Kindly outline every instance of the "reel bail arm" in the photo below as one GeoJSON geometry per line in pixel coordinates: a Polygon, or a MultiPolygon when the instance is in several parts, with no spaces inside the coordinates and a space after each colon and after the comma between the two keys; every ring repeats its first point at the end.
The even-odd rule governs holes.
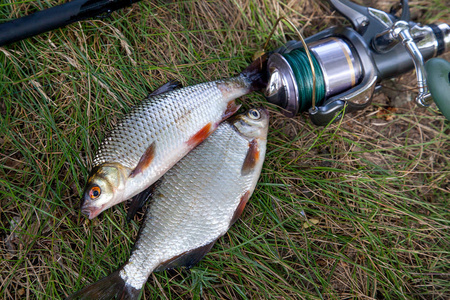
{"type": "MultiPolygon", "coordinates": [[[[283,46],[273,51],[268,61],[269,83],[265,95],[268,101],[282,107],[284,115],[293,116],[300,112],[308,111],[312,122],[317,125],[323,126],[340,119],[344,113],[363,109],[370,105],[372,96],[382,80],[398,76],[406,72],[416,69],[419,92],[416,102],[423,106],[428,106],[431,98],[427,82],[427,75],[424,62],[444,53],[450,49],[450,26],[443,23],[437,25],[433,24],[422,26],[409,20],[409,8],[407,0],[399,1],[402,8],[401,17],[372,8],[359,5],[347,0],[330,0],[331,4],[352,23],[353,27],[332,27],[305,39],[307,46],[311,52],[314,60],[318,65],[314,73],[319,74],[315,79],[316,83],[316,107],[314,108],[308,96],[312,91],[311,83],[312,79],[306,63],[298,53],[306,48],[298,41],[289,41],[283,46]]],[[[440,108],[439,102],[449,102],[448,93],[444,99],[433,98],[440,108]]]]}

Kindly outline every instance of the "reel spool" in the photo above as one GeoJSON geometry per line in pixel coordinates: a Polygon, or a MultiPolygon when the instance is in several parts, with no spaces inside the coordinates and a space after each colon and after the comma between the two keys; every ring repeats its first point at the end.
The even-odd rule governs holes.
{"type": "MultiPolygon", "coordinates": [[[[401,0],[402,12],[401,19],[391,14],[375,9],[361,6],[346,0],[330,0],[333,6],[351,22],[353,27],[334,27],[327,29],[304,40],[300,35],[302,42],[290,41],[280,48],[272,52],[268,60],[269,83],[264,94],[268,101],[283,108],[282,112],[287,116],[292,117],[301,112],[308,111],[313,124],[324,126],[341,118],[344,112],[350,112],[360,110],[370,105],[373,94],[381,80],[394,77],[415,69],[419,92],[416,98],[417,105],[427,107],[431,98],[427,82],[437,80],[442,77],[427,76],[427,72],[431,74],[440,61],[425,68],[425,62],[450,50],[450,25],[443,23],[422,26],[409,20],[409,9],[407,0],[401,0]],[[305,52],[311,54],[311,60],[306,58],[305,52]]],[[[447,117],[450,104],[450,99],[447,93],[437,92],[436,84],[432,83],[430,88],[435,102],[441,107],[445,107],[447,117]]],[[[450,84],[447,79],[439,81],[450,88],[450,84]]],[[[448,65],[443,72],[449,74],[448,65]]]]}
{"type": "MultiPolygon", "coordinates": [[[[289,49],[289,44],[288,47],[277,52],[271,55],[268,62],[268,67],[270,74],[270,80],[265,95],[268,101],[284,108],[283,112],[286,116],[293,117],[298,113],[306,111],[312,107],[311,97],[313,86],[312,71],[308,59],[304,50],[300,48],[295,48],[287,53],[285,50],[289,49]]],[[[350,45],[341,38],[331,37],[309,44],[309,49],[311,53],[314,66],[316,73],[316,105],[322,105],[325,99],[351,88],[361,81],[362,75],[362,71],[360,59],[350,45]]]]}

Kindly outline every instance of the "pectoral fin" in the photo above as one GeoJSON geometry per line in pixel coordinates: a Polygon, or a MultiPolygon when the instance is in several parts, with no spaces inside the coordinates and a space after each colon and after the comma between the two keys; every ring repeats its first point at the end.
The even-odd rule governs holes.
{"type": "Polygon", "coordinates": [[[243,176],[247,175],[254,169],[256,165],[259,160],[260,156],[257,139],[253,139],[253,140],[249,142],[249,146],[248,151],[241,170],[241,175],[243,176]]]}
{"type": "Polygon", "coordinates": [[[136,176],[138,174],[142,172],[150,165],[154,158],[155,154],[155,142],[153,142],[146,150],[140,159],[137,165],[134,170],[130,173],[129,177],[132,178],[136,176]]]}
{"type": "Polygon", "coordinates": [[[200,247],[186,252],[167,261],[159,265],[154,271],[159,271],[168,270],[181,267],[190,268],[196,264],[210,251],[214,244],[215,244],[216,240],[212,241],[212,242],[200,247]]]}

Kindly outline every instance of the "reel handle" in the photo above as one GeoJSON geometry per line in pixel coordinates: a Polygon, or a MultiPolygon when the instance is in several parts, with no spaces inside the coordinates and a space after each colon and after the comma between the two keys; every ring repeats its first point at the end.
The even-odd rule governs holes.
{"type": "Polygon", "coordinates": [[[446,118],[446,119],[450,121],[450,62],[447,61],[441,58],[433,58],[428,61],[425,65],[425,67],[427,74],[428,87],[431,93],[433,99],[439,109],[446,118]]]}
{"type": "Polygon", "coordinates": [[[432,100],[431,95],[428,89],[426,77],[426,73],[423,56],[420,51],[418,47],[414,41],[410,30],[410,26],[407,21],[400,20],[395,23],[390,31],[393,37],[401,42],[405,47],[407,51],[411,57],[414,63],[419,91],[419,93],[416,97],[416,103],[424,107],[428,107],[431,103],[432,100]]]}
{"type": "Polygon", "coordinates": [[[392,78],[415,69],[419,91],[416,101],[419,105],[428,106],[433,94],[435,101],[446,117],[450,120],[450,90],[441,91],[449,85],[448,65],[439,60],[425,68],[425,62],[450,50],[450,26],[444,23],[421,25],[409,20],[409,8],[407,0],[401,0],[399,7],[403,8],[400,18],[395,15],[396,8],[389,13],[369,7],[365,7],[346,0],[330,0],[331,4],[351,22],[354,27],[331,27],[305,39],[306,45],[319,65],[314,72],[322,76],[315,76],[316,93],[325,96],[316,98],[316,105],[312,105],[309,95],[314,88],[310,72],[302,71],[311,67],[302,60],[294,55],[295,51],[302,50],[304,46],[300,42],[290,41],[283,46],[273,51],[268,60],[269,85],[264,93],[268,101],[282,107],[285,115],[291,117],[302,111],[308,111],[312,122],[316,125],[323,126],[340,119],[344,113],[361,110],[370,105],[373,93],[379,90],[381,80],[392,78]],[[441,70],[446,66],[441,76],[434,69],[441,70]],[[428,80],[432,81],[432,87],[428,87],[428,80]]]}

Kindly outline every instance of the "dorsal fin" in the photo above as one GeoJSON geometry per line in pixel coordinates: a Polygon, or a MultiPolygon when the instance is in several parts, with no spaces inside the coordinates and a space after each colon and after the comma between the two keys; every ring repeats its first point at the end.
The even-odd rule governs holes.
{"type": "Polygon", "coordinates": [[[153,142],[146,150],[140,159],[137,165],[134,170],[130,173],[129,177],[132,178],[136,176],[138,174],[144,171],[151,163],[154,157],[155,153],[155,142],[153,142]]]}
{"type": "Polygon", "coordinates": [[[250,191],[246,191],[244,195],[241,197],[240,202],[235,211],[230,223],[230,226],[236,222],[242,214],[245,207],[251,195],[250,191]]]}
{"type": "Polygon", "coordinates": [[[249,146],[248,151],[241,170],[241,175],[244,176],[249,174],[254,168],[259,160],[260,156],[258,145],[258,141],[254,138],[253,140],[249,142],[249,146]]]}
{"type": "Polygon", "coordinates": [[[157,184],[158,183],[155,183],[147,188],[143,191],[136,195],[131,199],[131,203],[128,209],[127,215],[126,219],[127,223],[131,221],[139,210],[143,207],[148,200],[152,198],[153,194],[153,192],[157,184]]]}
{"type": "Polygon", "coordinates": [[[158,88],[149,94],[147,97],[148,98],[164,93],[172,91],[179,87],[181,87],[181,83],[175,80],[171,80],[169,81],[158,88]]]}
{"type": "Polygon", "coordinates": [[[190,268],[199,262],[211,249],[215,243],[217,239],[205,245],[195,249],[186,252],[167,261],[159,265],[154,271],[159,271],[168,270],[181,267],[190,268]]]}

